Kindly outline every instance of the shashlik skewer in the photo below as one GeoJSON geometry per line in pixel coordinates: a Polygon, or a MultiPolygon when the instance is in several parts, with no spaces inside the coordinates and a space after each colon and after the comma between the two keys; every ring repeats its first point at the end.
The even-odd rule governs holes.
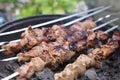
{"type": "MultiPolygon", "coordinates": [[[[4,80],[8,79],[7,80],[11,79],[11,76],[13,77],[14,75],[14,77],[20,74],[20,77],[19,75],[18,80],[25,79],[26,80],[26,78],[30,78],[33,73],[37,71],[41,71],[45,66],[46,62],[44,62],[41,58],[38,57],[34,58],[31,60],[32,61],[22,66],[18,69],[17,70],[15,73],[5,78],[1,79],[4,80]]],[[[107,30],[107,32],[112,30],[110,29],[111,30],[107,30]]],[[[68,57],[62,56],[66,58],[68,57]]],[[[113,29],[114,29],[114,28],[113,27],[113,29]]]]}
{"type": "Polygon", "coordinates": [[[116,50],[116,48],[120,47],[119,46],[119,43],[118,43],[120,40],[120,32],[114,34],[112,39],[109,39],[107,43],[105,45],[101,45],[100,47],[95,49],[91,51],[88,55],[82,54],[72,63],[67,65],[64,69],[64,70],[60,72],[55,74],[54,77],[55,80],[77,80],[78,76],[80,76],[80,77],[84,75],[86,70],[87,69],[91,67],[100,67],[100,62],[101,64],[102,60],[106,58],[116,50]]]}
{"type": "MultiPolygon", "coordinates": [[[[105,16],[100,18],[93,22],[95,22],[96,23],[106,18],[108,18],[112,15],[109,14],[105,16]]],[[[9,42],[9,43],[12,42],[20,42],[21,39],[16,39],[18,40],[13,40],[9,42]]],[[[5,42],[0,42],[0,46],[6,44],[4,43],[8,43],[8,42],[9,41],[3,41],[5,42]]],[[[0,52],[5,51],[5,49],[1,49],[0,52]]]]}
{"type": "MultiPolygon", "coordinates": [[[[3,49],[5,49],[4,51],[6,55],[9,54],[14,54],[14,53],[19,51],[20,50],[25,46],[29,46],[27,47],[31,48],[36,45],[41,43],[42,41],[46,41],[48,42],[53,39],[53,40],[56,39],[61,36],[61,37],[67,35],[69,31],[70,30],[66,29],[59,25],[54,25],[53,27],[49,28],[36,29],[28,28],[29,29],[25,31],[22,36],[23,36],[21,40],[19,41],[21,42],[10,42],[7,44],[2,46],[3,49]],[[58,34],[62,33],[61,34],[61,35],[58,34]]],[[[97,25],[91,20],[87,20],[83,22],[79,22],[73,25],[72,28],[73,29],[74,27],[74,29],[76,28],[80,30],[89,29],[94,27],[97,25]]]]}
{"type": "MultiPolygon", "coordinates": [[[[8,55],[9,53],[13,53],[14,52],[14,50],[17,51],[17,49],[14,49],[19,45],[14,45],[16,47],[13,47],[13,45],[10,47],[9,48],[9,43],[7,49],[8,53],[7,51],[8,55]],[[11,51],[12,49],[13,51],[13,52],[9,52],[9,49],[11,51]]],[[[101,25],[96,28],[93,29],[96,30],[98,28],[108,24],[113,22],[119,19],[117,18],[115,19],[114,19],[105,23],[101,25]]],[[[94,25],[96,24],[92,23],[91,23],[92,28],[93,26],[94,25]]],[[[23,42],[21,42],[23,48],[24,41],[24,39],[23,42]]],[[[21,47],[20,44],[18,49],[18,50],[22,48],[21,47]]],[[[87,25],[86,29],[88,27],[89,28],[87,25]]],[[[19,44],[21,43],[17,43],[19,44]]],[[[78,29],[78,28],[77,27],[77,29],[78,29]]],[[[81,29],[82,29],[82,28],[81,27],[81,29]]],[[[37,41],[36,40],[36,42],[37,42],[37,41]]]]}
{"type": "MultiPolygon", "coordinates": [[[[14,57],[6,59],[0,60],[3,61],[7,61],[17,59],[20,57],[16,56],[18,57],[14,57]]],[[[112,21],[108,22],[99,26],[100,27],[94,28],[92,29],[95,30],[96,30],[110,23],[112,23],[110,22],[112,21]]],[[[112,30],[114,28],[113,26],[112,30]]],[[[59,39],[58,41],[60,41],[59,39]]],[[[114,20],[113,19],[113,21],[114,21],[114,20]]],[[[115,27],[116,29],[116,26],[115,27]]],[[[76,39],[77,39],[77,38],[76,37],[76,39]]],[[[62,41],[63,43],[63,40],[62,41]]]]}
{"type": "MultiPolygon", "coordinates": [[[[70,15],[57,19],[53,20],[43,23],[35,25],[34,24],[32,28],[36,28],[50,24],[60,21],[64,20],[77,16],[79,16],[86,13],[92,12],[98,10],[102,8],[107,8],[103,6],[99,7],[93,9],[90,9],[90,10],[77,13],[70,15]]],[[[8,32],[0,36],[2,36],[7,35],[19,32],[27,30],[27,28],[23,28],[18,30],[12,31],[10,33],[8,32]]]]}
{"type": "MultiPolygon", "coordinates": [[[[96,23],[103,20],[104,19],[106,19],[112,16],[114,14],[109,14],[107,15],[106,15],[97,19],[98,20],[94,21],[96,23]]],[[[0,42],[0,46],[5,45],[3,44],[8,43],[8,41],[2,41],[4,42],[0,42]]],[[[12,40],[12,42],[19,42],[21,40],[19,39],[15,39],[17,40],[12,40]]],[[[3,50],[2,49],[2,51],[3,51],[3,50]]],[[[0,50],[0,52],[1,52],[1,51],[0,50]]]]}
{"type": "MultiPolygon", "coordinates": [[[[36,57],[40,57],[41,58],[47,62],[46,60],[47,59],[48,60],[50,58],[48,57],[48,59],[47,58],[46,55],[46,54],[50,54],[48,56],[51,56],[52,59],[51,60],[55,62],[53,63],[60,62],[65,61],[67,60],[62,60],[63,55],[64,57],[66,56],[67,58],[64,58],[69,60],[71,57],[71,56],[75,55],[75,51],[78,52],[82,50],[88,48],[86,47],[91,46],[96,45],[94,44],[98,41],[96,39],[100,40],[104,40],[107,39],[107,34],[106,32],[98,31],[96,32],[88,32],[88,34],[83,34],[86,35],[87,35],[87,39],[85,38],[84,38],[81,40],[80,40],[76,38],[75,36],[73,40],[71,40],[69,42],[69,39],[64,41],[65,40],[61,40],[64,42],[63,45],[59,44],[55,42],[48,44],[44,43],[37,46],[30,50],[30,51],[23,53],[18,54],[18,60],[19,62],[23,61],[27,61],[31,59],[32,58],[36,57]],[[55,58],[53,57],[57,57],[58,55],[58,61],[55,59],[57,58],[53,59],[55,58]],[[60,48],[61,53],[57,52],[59,51],[60,48]],[[48,52],[44,53],[44,50],[48,52]],[[77,40],[74,41],[75,38],[76,39],[78,40],[76,41],[77,40]],[[68,54],[68,55],[65,54],[69,53],[68,54]]],[[[71,37],[69,38],[71,39],[71,37]]]]}

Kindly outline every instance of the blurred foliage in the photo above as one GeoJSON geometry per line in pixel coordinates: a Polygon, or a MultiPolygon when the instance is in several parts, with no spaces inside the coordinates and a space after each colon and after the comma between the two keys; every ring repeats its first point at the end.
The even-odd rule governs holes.
{"type": "Polygon", "coordinates": [[[18,1],[16,0],[0,0],[0,3],[16,3],[18,1]]]}
{"type": "Polygon", "coordinates": [[[19,10],[19,14],[17,14],[17,18],[20,18],[30,16],[41,14],[59,14],[72,13],[74,10],[79,1],[83,1],[81,0],[25,0],[29,2],[25,3],[21,3],[23,2],[20,2],[24,0],[0,0],[0,3],[13,3],[15,6],[15,10],[19,10]]]}
{"type": "Polygon", "coordinates": [[[17,17],[20,18],[24,17],[29,16],[40,14],[61,14],[68,13],[72,13],[77,4],[79,0],[30,0],[30,3],[28,4],[26,4],[22,7],[20,9],[21,12],[20,13],[17,17]]]}

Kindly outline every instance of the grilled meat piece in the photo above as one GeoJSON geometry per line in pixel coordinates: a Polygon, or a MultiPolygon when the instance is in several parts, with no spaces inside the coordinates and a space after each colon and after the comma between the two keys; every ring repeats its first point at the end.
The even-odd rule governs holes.
{"type": "Polygon", "coordinates": [[[97,39],[102,40],[106,40],[108,38],[108,34],[106,33],[104,33],[104,31],[99,30],[97,31],[96,32],[97,39]]]}
{"type": "Polygon", "coordinates": [[[88,32],[87,41],[88,45],[93,46],[95,45],[98,40],[106,40],[108,38],[108,34],[107,33],[103,33],[105,32],[100,30],[94,32],[90,30],[86,31],[88,32]]]}
{"type": "Polygon", "coordinates": [[[40,58],[38,57],[31,59],[31,62],[27,63],[18,69],[16,71],[20,73],[22,75],[18,77],[17,76],[17,80],[26,80],[26,78],[29,78],[35,73],[33,72],[40,71],[44,68],[44,67],[46,63],[40,58]],[[24,76],[25,78],[23,78],[24,76]]]}
{"type": "Polygon", "coordinates": [[[119,40],[120,42],[120,39],[119,35],[120,37],[120,32],[116,31],[118,32],[115,32],[113,36],[113,40],[117,40],[118,41],[119,40]]]}
{"type": "Polygon", "coordinates": [[[92,19],[88,19],[88,20],[83,21],[85,22],[78,22],[71,26],[70,29],[73,33],[74,32],[84,30],[91,29],[95,27],[96,25],[93,21],[92,19]]]}
{"type": "Polygon", "coordinates": [[[51,40],[54,40],[58,38],[58,37],[62,37],[67,35],[69,33],[68,29],[66,29],[62,26],[64,25],[53,25],[49,30],[47,35],[46,36],[50,37],[51,40]]]}
{"type": "Polygon", "coordinates": [[[94,64],[95,63],[93,59],[92,60],[89,56],[82,54],[81,54],[74,63],[68,64],[62,72],[58,73],[57,72],[54,76],[55,80],[77,80],[78,76],[83,76],[87,68],[88,67],[94,64]]]}

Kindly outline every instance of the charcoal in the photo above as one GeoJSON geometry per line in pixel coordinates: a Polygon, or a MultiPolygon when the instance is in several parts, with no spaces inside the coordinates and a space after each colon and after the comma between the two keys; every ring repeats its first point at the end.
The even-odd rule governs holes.
{"type": "Polygon", "coordinates": [[[40,80],[54,80],[53,76],[54,76],[53,72],[48,68],[44,68],[46,69],[43,69],[43,71],[35,73],[37,79],[40,80]]]}

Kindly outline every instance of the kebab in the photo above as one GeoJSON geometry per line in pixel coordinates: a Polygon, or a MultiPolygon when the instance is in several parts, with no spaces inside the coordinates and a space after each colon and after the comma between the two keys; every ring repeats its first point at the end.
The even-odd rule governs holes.
{"type": "MultiPolygon", "coordinates": [[[[109,21],[95,28],[93,28],[93,30],[96,30],[108,24],[115,21],[118,20],[117,18],[109,21]]],[[[18,59],[18,57],[8,58],[8,59],[4,59],[2,61],[9,61],[9,60],[18,59]]],[[[65,42],[61,39],[61,41],[60,41],[60,39],[57,40],[60,42],[62,41],[62,42],[65,42]]],[[[72,38],[69,38],[70,41],[73,40],[73,39],[72,39],[73,37],[72,38]]],[[[85,37],[86,35],[84,35],[84,32],[83,35],[80,35],[83,36],[84,35],[85,37]]],[[[74,41],[75,39],[77,40],[77,38],[74,38],[74,41]]],[[[94,44],[95,42],[93,41],[94,44]]],[[[80,36],[79,34],[78,36],[80,36]]],[[[94,37],[94,34],[93,34],[94,37]]],[[[90,32],[90,31],[89,31],[90,32]]],[[[82,37],[81,37],[82,38],[82,37]]],[[[90,41],[90,40],[89,40],[90,41]]],[[[92,40],[91,40],[92,41],[92,40]]],[[[89,42],[90,43],[90,42],[89,42]]]]}
{"type": "Polygon", "coordinates": [[[72,63],[67,65],[64,69],[64,70],[59,73],[57,73],[54,75],[54,79],[57,80],[77,80],[77,78],[84,75],[86,70],[91,67],[95,67],[99,68],[100,66],[100,62],[101,64],[102,60],[106,58],[116,50],[116,48],[120,47],[119,46],[120,36],[120,32],[115,32],[112,39],[109,39],[107,43],[105,45],[101,45],[100,47],[95,49],[91,51],[88,55],[82,54],[72,63]]]}
{"type": "MultiPolygon", "coordinates": [[[[7,44],[2,46],[3,49],[5,49],[4,53],[7,55],[12,54],[16,52],[19,52],[24,46],[28,46],[26,47],[31,48],[36,45],[41,43],[43,41],[48,42],[52,40],[56,39],[61,36],[62,37],[66,35],[68,35],[68,31],[70,35],[70,33],[69,30],[64,28],[62,25],[55,25],[51,28],[47,28],[37,29],[33,29],[30,27],[23,33],[22,33],[21,37],[23,38],[18,42],[14,42],[12,41],[7,44]],[[58,34],[61,33],[61,35],[58,34]]],[[[73,25],[70,29],[70,30],[73,29],[72,31],[74,30],[75,32],[75,29],[83,30],[92,28],[96,26],[96,24],[91,20],[87,20],[84,22],[79,22],[73,25]]]]}
{"type": "Polygon", "coordinates": [[[62,45],[57,42],[51,42],[49,43],[43,42],[39,45],[34,47],[29,51],[28,52],[20,53],[18,55],[18,62],[24,61],[28,61],[32,58],[36,57],[40,57],[41,58],[47,62],[55,61],[54,62],[55,64],[57,59],[58,60],[57,62],[61,62],[62,64],[62,61],[67,61],[65,60],[61,60],[62,58],[65,59],[69,60],[72,57],[68,57],[71,56],[75,55],[75,51],[79,52],[80,51],[85,49],[89,46],[94,46],[96,43],[98,38],[98,40],[103,40],[107,39],[107,34],[103,33],[105,32],[99,31],[97,32],[91,32],[86,35],[88,35],[87,39],[85,38],[84,38],[81,40],[78,39],[78,41],[75,40],[74,42],[74,39],[77,39],[75,36],[73,40],[73,37],[74,36],[72,36],[68,38],[68,40],[61,40],[64,42],[63,45],[62,45]],[[71,37],[72,37],[72,40],[69,41],[69,38],[71,39],[71,37]],[[58,56],[60,56],[56,59],[55,57],[58,56]],[[64,57],[66,56],[66,58],[63,58],[64,55],[64,57]],[[69,55],[65,55],[66,54],[67,54],[69,55]]]}
{"type": "MultiPolygon", "coordinates": [[[[46,66],[46,64],[49,64],[46,62],[41,58],[40,57],[36,57],[31,59],[31,61],[29,63],[27,63],[16,70],[16,72],[18,76],[18,72],[21,75],[17,78],[17,80],[25,79],[26,80],[27,78],[30,78],[32,76],[32,74],[34,74],[34,72],[36,72],[36,71],[41,71],[46,66]]],[[[62,58],[63,60],[67,60],[67,59],[64,59],[64,58],[68,58],[66,56],[62,56],[62,58]],[[63,58],[63,57],[65,57],[63,58]]],[[[65,54],[68,55],[69,53],[65,54]]],[[[56,57],[57,60],[57,57],[56,57]]],[[[5,80],[3,79],[3,80],[5,80]]],[[[115,28],[115,27],[114,27],[115,28]]],[[[62,54],[61,55],[62,55],[62,54]]],[[[70,55],[69,55],[70,56],[70,55]]]]}
{"type": "MultiPolygon", "coordinates": [[[[51,42],[49,43],[43,42],[37,46],[33,47],[30,51],[22,53],[19,53],[18,55],[18,59],[19,63],[21,61],[28,61],[30,58],[35,57],[40,55],[40,52],[42,55],[43,51],[47,50],[48,52],[52,51],[52,48],[53,50],[56,46],[60,45],[58,46],[63,46],[67,48],[65,49],[72,50],[76,47],[73,47],[70,45],[77,46],[76,43],[76,41],[79,41],[78,43],[80,45],[81,43],[81,45],[86,43],[86,36],[90,35],[89,36],[88,38],[87,41],[88,39],[87,43],[92,43],[87,45],[93,45],[95,44],[95,40],[94,39],[97,38],[99,39],[101,36],[102,35],[97,35],[102,33],[102,31],[96,32],[94,33],[93,31],[81,32],[81,34],[78,30],[76,33],[71,36],[67,36],[67,39],[66,37],[64,38],[63,36],[61,40],[60,38],[62,37],[59,38],[58,39],[56,42],[51,42]],[[93,43],[92,39],[93,40],[94,40],[94,44],[93,43]],[[80,41],[78,40],[82,40],[80,41]],[[88,32],[90,33],[87,33],[88,32]],[[81,37],[78,37],[79,36],[81,37]]],[[[78,47],[77,51],[80,51],[78,47]]],[[[85,49],[83,48],[81,47],[81,49],[85,49]]],[[[3,61],[6,60],[5,58],[3,61]]],[[[15,57],[14,59],[16,59],[15,57]]]]}

